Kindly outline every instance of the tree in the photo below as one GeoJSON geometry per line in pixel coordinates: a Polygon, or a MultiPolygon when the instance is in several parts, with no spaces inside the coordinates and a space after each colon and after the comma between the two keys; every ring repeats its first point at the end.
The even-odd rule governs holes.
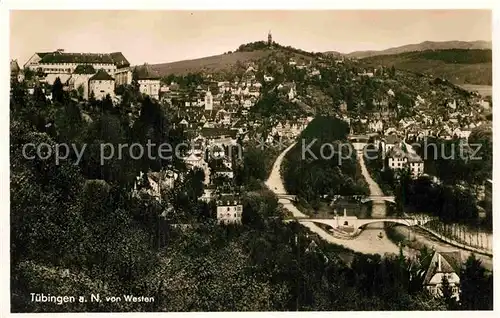
{"type": "Polygon", "coordinates": [[[461,296],[460,295],[461,309],[464,310],[493,310],[493,280],[492,275],[487,275],[485,268],[481,265],[481,261],[476,258],[472,253],[465,263],[460,274],[461,296]]]}
{"type": "Polygon", "coordinates": [[[34,77],[35,73],[34,71],[29,68],[24,68],[23,71],[25,80],[29,81],[34,77]]]}
{"type": "Polygon", "coordinates": [[[441,289],[441,297],[444,302],[449,310],[453,310],[456,309],[457,303],[455,297],[453,297],[453,290],[445,274],[442,277],[440,291],[441,289]]]}
{"type": "Polygon", "coordinates": [[[77,91],[79,98],[82,98],[86,97],[84,95],[84,88],[83,84],[82,84],[78,86],[77,91]]]}
{"type": "Polygon", "coordinates": [[[63,85],[59,77],[57,77],[53,84],[52,89],[52,97],[55,102],[63,103],[64,101],[64,96],[63,85]]]}
{"type": "Polygon", "coordinates": [[[396,75],[396,70],[393,64],[390,69],[390,72],[389,73],[391,78],[394,78],[396,75]]]}

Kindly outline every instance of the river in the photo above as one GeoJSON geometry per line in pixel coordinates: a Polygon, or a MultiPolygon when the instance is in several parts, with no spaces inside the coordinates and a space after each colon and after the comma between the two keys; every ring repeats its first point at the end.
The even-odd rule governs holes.
{"type": "MultiPolygon", "coordinates": [[[[312,222],[300,222],[305,226],[322,238],[328,242],[344,246],[357,252],[368,254],[372,254],[399,253],[399,247],[388,239],[385,235],[379,237],[380,232],[384,233],[383,223],[371,224],[354,239],[347,240],[336,238],[316,225],[312,222]]],[[[287,193],[282,180],[280,170],[283,159],[288,151],[296,144],[294,143],[284,150],[277,158],[274,164],[271,172],[266,184],[270,190],[277,194],[283,194],[287,193]]],[[[360,158],[360,162],[363,175],[370,178],[366,180],[370,186],[370,192],[375,195],[380,195],[381,191],[377,184],[371,178],[365,166],[362,158],[360,158]]],[[[296,217],[308,217],[299,210],[293,204],[286,200],[280,200],[284,207],[296,217]]],[[[384,217],[386,212],[384,201],[373,203],[373,207],[372,215],[378,217],[384,217]]],[[[404,254],[413,254],[410,250],[404,254]]]]}
{"type": "MultiPolygon", "coordinates": [[[[306,222],[302,221],[301,224],[317,234],[326,241],[334,244],[341,245],[354,251],[366,254],[394,254],[399,253],[399,247],[386,237],[383,223],[368,224],[365,228],[356,238],[347,240],[335,237],[312,222],[306,222]],[[381,232],[385,234],[381,237],[378,236],[381,232]]],[[[443,251],[460,250],[463,257],[468,257],[470,252],[440,241],[428,233],[406,227],[398,226],[398,230],[406,235],[416,238],[418,242],[438,251],[443,251]]],[[[277,194],[287,194],[280,172],[282,163],[285,156],[295,145],[295,143],[285,149],[277,158],[274,164],[266,185],[272,191],[277,194]]],[[[371,195],[384,195],[378,184],[371,177],[365,165],[363,155],[358,151],[358,161],[360,165],[361,171],[368,184],[371,195]]],[[[386,205],[385,201],[373,201],[372,217],[377,218],[382,218],[386,216],[386,205]]],[[[294,205],[287,200],[280,200],[284,207],[296,217],[308,217],[294,205]]],[[[492,270],[492,258],[482,255],[477,255],[487,269],[492,270]]],[[[417,251],[410,248],[404,248],[403,253],[408,256],[412,257],[416,255],[417,251]]]]}

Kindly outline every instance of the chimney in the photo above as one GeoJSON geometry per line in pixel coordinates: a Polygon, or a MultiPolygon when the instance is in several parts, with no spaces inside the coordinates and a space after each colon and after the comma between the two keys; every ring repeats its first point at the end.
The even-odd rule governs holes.
{"type": "Polygon", "coordinates": [[[346,208],[344,208],[344,217],[346,218],[347,217],[346,208]]]}
{"type": "Polygon", "coordinates": [[[441,267],[441,256],[438,252],[438,272],[441,272],[442,268],[441,267]]]}

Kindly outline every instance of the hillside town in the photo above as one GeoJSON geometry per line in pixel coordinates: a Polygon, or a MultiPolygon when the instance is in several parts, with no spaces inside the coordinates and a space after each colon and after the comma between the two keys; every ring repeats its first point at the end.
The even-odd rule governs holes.
{"type": "MultiPolygon", "coordinates": [[[[300,220],[306,216],[320,220],[321,210],[330,209],[336,222],[332,229],[324,230],[323,225],[310,230],[328,242],[345,246],[357,252],[371,254],[351,242],[390,240],[380,231],[351,224],[365,218],[349,215],[338,202],[339,192],[363,189],[362,196],[370,200],[371,217],[375,218],[380,204],[384,205],[380,218],[397,223],[399,219],[410,220],[400,195],[405,182],[416,186],[427,177],[433,188],[448,182],[449,177],[439,171],[437,160],[426,158],[427,149],[420,146],[429,140],[439,143],[460,143],[471,154],[473,145],[469,140],[485,127],[491,127],[492,100],[475,92],[470,93],[442,79],[381,65],[377,67],[367,66],[360,59],[286,49],[274,42],[270,31],[266,40],[240,46],[240,52],[263,48],[267,53],[260,59],[241,61],[224,71],[201,70],[197,73],[164,74],[153,64],[132,65],[122,52],[67,52],[63,49],[47,52],[36,52],[22,65],[16,60],[10,61],[11,83],[48,110],[64,103],[76,105],[86,126],[101,121],[104,113],[119,114],[115,122],[108,118],[110,126],[130,127],[132,140],[136,131],[159,140],[182,139],[189,146],[182,149],[181,163],[174,160],[141,166],[139,171],[126,170],[113,161],[105,172],[88,169],[89,180],[93,182],[101,175],[105,184],[117,176],[132,174],[132,184],[125,192],[138,203],[151,197],[155,203],[147,203],[142,209],[148,210],[157,205],[161,207],[157,217],[136,213],[159,229],[164,223],[176,229],[196,228],[205,219],[212,219],[222,228],[252,224],[259,229],[276,218],[300,220]],[[303,143],[314,129],[318,137],[363,145],[351,155],[352,163],[330,167],[331,161],[323,160],[316,167],[309,161],[293,161],[303,143]],[[277,214],[266,212],[272,205],[263,199],[250,204],[247,198],[275,197],[277,214]],[[381,157],[374,160],[359,158],[367,144],[381,157]],[[180,216],[179,206],[189,206],[185,210],[200,211],[197,217],[180,216]],[[171,129],[168,133],[148,127],[147,120],[160,127],[167,122],[171,129]],[[328,118],[328,127],[312,128],[318,118],[328,118]],[[385,201],[393,202],[396,213],[386,215],[385,201]],[[346,135],[337,138],[337,130],[346,123],[346,135]],[[338,182],[340,190],[329,188],[332,181],[338,182]],[[258,178],[252,175],[258,169],[264,170],[258,178]],[[248,217],[250,210],[261,215],[248,217]],[[376,233],[368,239],[363,233],[376,233]],[[317,181],[323,177],[329,181],[317,181]]],[[[461,270],[464,259],[458,251],[432,249],[418,259],[414,248],[400,240],[399,246],[379,252],[406,255],[423,270],[421,285],[435,300],[447,296],[453,304],[461,302],[461,270]]],[[[453,180],[453,186],[472,193],[482,220],[491,220],[491,208],[481,202],[491,202],[492,167],[478,167],[473,180],[453,180]]],[[[478,251],[486,255],[491,252],[491,245],[459,241],[459,233],[441,239],[462,252],[478,251]]],[[[65,122],[55,117],[40,126],[50,135],[51,129],[60,130],[65,122]]],[[[168,245],[168,231],[159,231],[151,240],[160,247],[168,245]]],[[[114,138],[115,131],[98,126],[97,138],[114,138]]],[[[307,252],[319,250],[317,240],[306,234],[307,252]]],[[[53,132],[54,139],[71,136],[71,126],[63,132],[53,132]]],[[[23,95],[12,89],[11,98],[17,102],[23,95]]],[[[359,265],[351,259],[341,259],[353,268],[359,265]]],[[[91,166],[95,157],[85,158],[84,164],[91,166]]],[[[423,241],[429,242],[429,234],[419,234],[423,241]]],[[[323,254],[327,264],[333,260],[323,254]]],[[[108,188],[99,182],[95,187],[108,188]]],[[[459,224],[454,218],[449,224],[459,224]]]]}

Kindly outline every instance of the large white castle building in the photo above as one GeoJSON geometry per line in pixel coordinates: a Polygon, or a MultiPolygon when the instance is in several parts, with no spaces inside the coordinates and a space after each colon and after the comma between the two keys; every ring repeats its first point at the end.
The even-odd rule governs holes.
{"type": "Polygon", "coordinates": [[[59,49],[54,52],[36,53],[25,63],[24,67],[35,71],[41,71],[47,75],[46,82],[51,85],[58,76],[63,82],[67,81],[78,67],[91,65],[95,71],[103,70],[115,79],[115,85],[130,84],[132,80],[132,73],[130,69],[130,64],[121,52],[105,53],[68,53],[61,49],[59,49]]]}

